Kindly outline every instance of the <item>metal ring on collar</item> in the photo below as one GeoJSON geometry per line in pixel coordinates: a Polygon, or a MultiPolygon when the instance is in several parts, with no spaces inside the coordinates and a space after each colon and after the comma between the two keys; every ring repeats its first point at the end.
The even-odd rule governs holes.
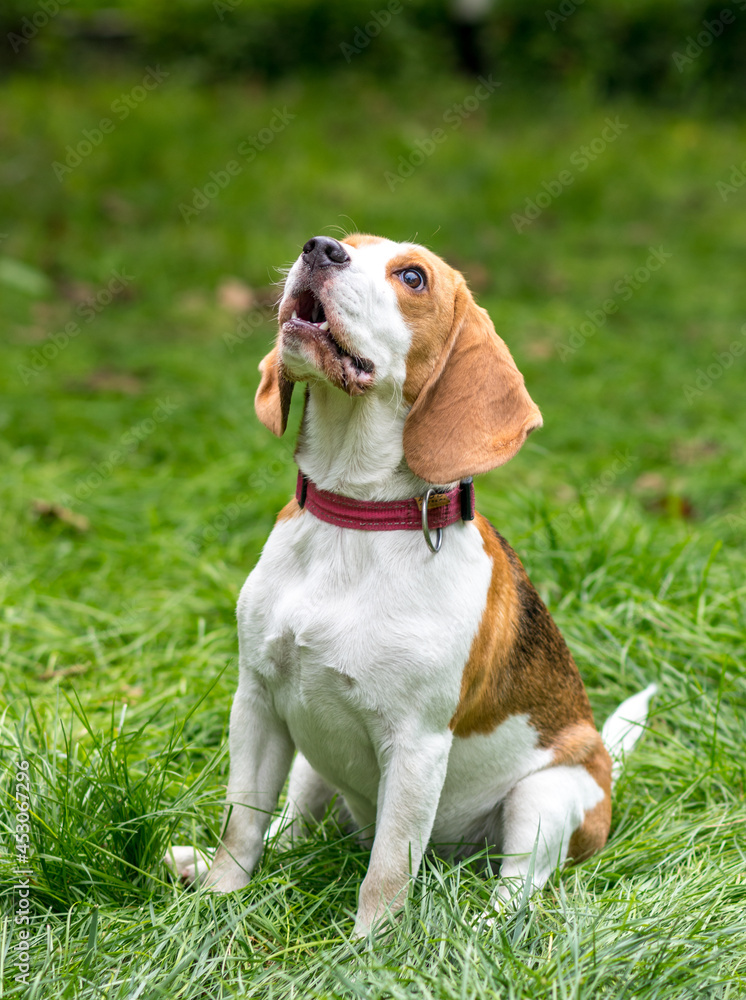
{"type": "Polygon", "coordinates": [[[442,544],[442,528],[436,528],[436,540],[434,545],[430,531],[428,521],[428,505],[430,497],[437,492],[434,488],[429,488],[423,498],[422,507],[422,528],[425,539],[428,546],[433,553],[439,552],[442,544]]]}

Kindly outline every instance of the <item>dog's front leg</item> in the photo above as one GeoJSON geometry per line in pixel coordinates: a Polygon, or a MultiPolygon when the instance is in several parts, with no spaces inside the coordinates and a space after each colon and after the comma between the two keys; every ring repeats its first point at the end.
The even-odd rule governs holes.
{"type": "Polygon", "coordinates": [[[410,876],[416,874],[430,837],[439,799],[445,779],[452,735],[449,731],[443,734],[430,734],[404,744],[396,743],[383,767],[378,796],[375,837],[368,871],[361,886],[354,934],[358,937],[366,936],[378,919],[401,908],[404,904],[410,876]]]}
{"type": "Polygon", "coordinates": [[[220,892],[231,891],[245,886],[262,853],[264,835],[289,770],[295,748],[284,723],[277,717],[268,694],[261,683],[251,676],[242,675],[232,707],[230,721],[230,772],[227,793],[227,821],[222,840],[203,884],[220,892]]]}

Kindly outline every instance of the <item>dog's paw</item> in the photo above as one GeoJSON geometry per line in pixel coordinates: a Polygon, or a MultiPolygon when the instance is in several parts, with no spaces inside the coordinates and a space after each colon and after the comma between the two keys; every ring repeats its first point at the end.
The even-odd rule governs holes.
{"type": "Polygon", "coordinates": [[[200,884],[211,892],[220,893],[229,893],[244,889],[250,883],[250,876],[248,872],[237,865],[227,865],[217,866],[213,864],[208,874],[200,879],[200,884]]]}
{"type": "Polygon", "coordinates": [[[185,886],[195,885],[205,876],[210,867],[210,854],[188,845],[171,846],[162,860],[174,877],[185,886]]]}

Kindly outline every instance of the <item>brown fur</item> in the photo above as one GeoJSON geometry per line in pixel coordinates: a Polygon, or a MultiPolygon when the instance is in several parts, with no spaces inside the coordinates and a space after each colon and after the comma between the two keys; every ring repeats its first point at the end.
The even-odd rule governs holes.
{"type": "Polygon", "coordinates": [[[608,838],[611,821],[611,760],[599,737],[596,749],[589,759],[584,762],[585,767],[604,792],[604,797],[585,815],[582,823],[574,832],[570,840],[568,852],[568,861],[580,862],[602,849],[608,838]]]}
{"type": "Polygon", "coordinates": [[[276,436],[282,436],[286,428],[293,387],[293,382],[286,377],[280,358],[280,348],[278,342],[260,363],[259,368],[261,375],[260,383],[255,396],[255,410],[261,422],[276,436]]]}
{"type": "Polygon", "coordinates": [[[403,438],[405,457],[410,468],[428,482],[447,483],[501,466],[516,454],[531,431],[542,425],[541,414],[531,399],[507,347],[495,331],[488,314],[475,303],[463,277],[435,256],[416,249],[397,260],[429,263],[430,286],[421,292],[410,291],[392,274],[389,280],[395,280],[402,310],[414,333],[409,353],[404,395],[415,400],[406,419],[403,438]]]}
{"type": "Polygon", "coordinates": [[[611,816],[611,760],[594,725],[588,699],[576,666],[561,635],[510,546],[483,516],[477,514],[475,521],[494,566],[484,614],[463,673],[459,703],[450,725],[456,737],[466,738],[475,733],[489,733],[510,716],[524,713],[539,734],[539,747],[553,749],[555,765],[584,765],[603,791],[605,797],[588,813],[570,840],[568,858],[579,862],[601,849],[608,838],[611,816]]]}
{"type": "Polygon", "coordinates": [[[461,276],[433,254],[417,248],[413,248],[388,262],[387,278],[394,287],[402,314],[412,332],[412,340],[407,359],[407,375],[403,389],[403,397],[410,405],[417,399],[444,348],[454,321],[454,310],[457,279],[461,276]],[[399,279],[397,273],[409,267],[416,267],[423,271],[427,278],[427,291],[414,292],[406,287],[399,279]]]}
{"type": "Polygon", "coordinates": [[[303,510],[299,505],[296,499],[292,498],[279,512],[276,518],[276,524],[302,515],[303,510]]]}
{"type": "Polygon", "coordinates": [[[361,233],[353,233],[343,238],[340,242],[348,244],[356,248],[367,245],[383,242],[383,238],[374,235],[361,233]]]}
{"type": "Polygon", "coordinates": [[[476,522],[486,550],[493,562],[492,580],[481,625],[473,641],[469,658],[463,672],[460,701],[450,725],[456,736],[467,737],[473,733],[488,733],[511,715],[526,713],[539,735],[539,744],[543,749],[554,745],[562,732],[581,723],[594,728],[590,705],[576,666],[560,633],[528,578],[516,554],[485,518],[477,513],[476,522]]]}
{"type": "Polygon", "coordinates": [[[569,766],[586,762],[597,750],[602,745],[600,735],[594,727],[586,722],[582,722],[569,726],[558,733],[552,743],[555,763],[569,766]]]}

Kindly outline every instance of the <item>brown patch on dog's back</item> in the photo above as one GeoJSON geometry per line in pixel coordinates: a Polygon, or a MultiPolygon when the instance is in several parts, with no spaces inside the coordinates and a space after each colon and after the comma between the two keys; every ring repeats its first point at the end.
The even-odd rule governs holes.
{"type": "Polygon", "coordinates": [[[492,577],[484,614],[462,676],[460,701],[449,725],[457,737],[491,733],[499,724],[512,715],[525,714],[538,734],[540,748],[550,748],[564,731],[576,731],[567,748],[578,752],[580,724],[595,731],[590,705],[575,663],[560,633],[527,576],[521,562],[508,544],[484,517],[478,514],[475,523],[482,537],[485,549],[493,563],[492,577]]]}
{"type": "Polygon", "coordinates": [[[484,517],[477,513],[475,523],[482,537],[484,547],[493,564],[491,581],[480,627],[472,643],[469,658],[463,671],[459,704],[449,724],[455,735],[463,737],[476,733],[490,732],[513,712],[505,691],[505,676],[507,669],[507,655],[515,640],[515,629],[518,607],[518,597],[512,570],[497,535],[484,517]]]}
{"type": "Polygon", "coordinates": [[[552,744],[555,764],[572,765],[586,762],[590,757],[602,744],[600,735],[594,727],[586,722],[581,722],[567,727],[556,735],[552,744]]]}

